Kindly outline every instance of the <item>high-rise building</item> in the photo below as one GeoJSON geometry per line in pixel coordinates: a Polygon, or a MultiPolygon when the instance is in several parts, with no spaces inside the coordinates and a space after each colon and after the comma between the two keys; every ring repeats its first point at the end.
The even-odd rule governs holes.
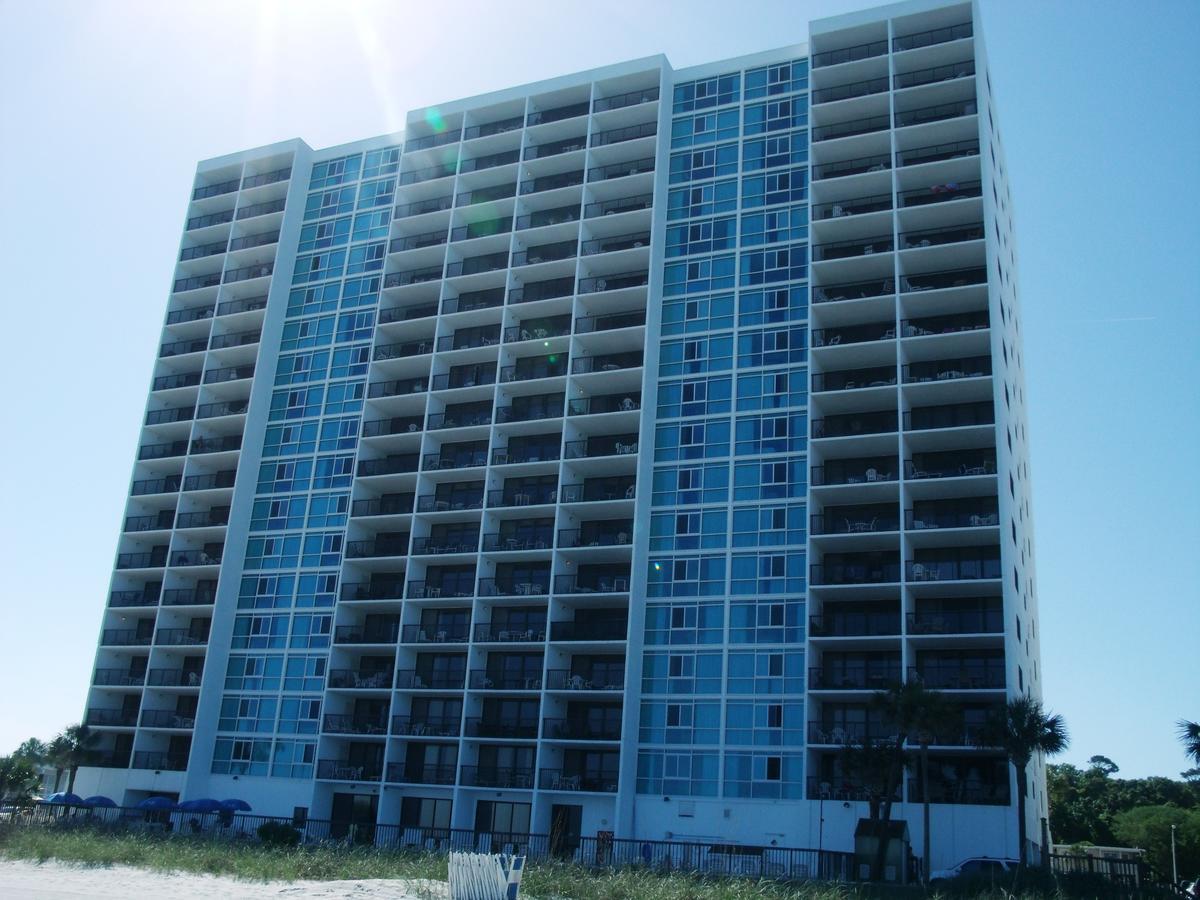
{"type": "MultiPolygon", "coordinates": [[[[895,738],[870,702],[874,692],[906,679],[946,692],[958,720],[932,741],[929,785],[937,866],[971,855],[1016,856],[1016,778],[1002,753],[978,746],[979,725],[1008,698],[1040,691],[1024,386],[1011,202],[977,12],[970,3],[914,1],[811,23],[810,43],[677,71],[656,56],[411,112],[404,131],[318,152],[297,140],[202,162],[191,194],[85,714],[103,748],[78,785],[131,803],[150,795],[246,798],[258,812],[397,826],[421,845],[450,827],[490,834],[546,834],[565,853],[586,835],[847,849],[866,806],[861,778],[842,761],[846,742],[895,738]]],[[[1041,760],[1030,770],[1027,834],[1040,845],[1046,806],[1041,760]]],[[[921,783],[906,782],[896,809],[921,853],[921,783]]]]}

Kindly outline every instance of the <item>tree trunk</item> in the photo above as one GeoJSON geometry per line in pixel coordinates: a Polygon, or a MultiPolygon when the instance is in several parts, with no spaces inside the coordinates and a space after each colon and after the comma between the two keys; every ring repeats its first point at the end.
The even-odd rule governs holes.
{"type": "Polygon", "coordinates": [[[1019,861],[1022,868],[1027,864],[1026,837],[1026,764],[1017,764],[1017,782],[1018,796],[1017,809],[1018,821],[1019,861]]]}
{"type": "Polygon", "coordinates": [[[930,805],[928,771],[928,748],[927,744],[921,744],[921,769],[923,808],[923,820],[924,862],[922,873],[922,883],[928,885],[932,863],[930,829],[930,805]]]}
{"type": "Polygon", "coordinates": [[[55,767],[55,776],[53,793],[57,793],[59,790],[60,783],[63,772],[63,768],[59,767],[55,767]]]}
{"type": "Polygon", "coordinates": [[[69,770],[68,793],[73,793],[77,772],[78,766],[72,765],[69,770]]]}

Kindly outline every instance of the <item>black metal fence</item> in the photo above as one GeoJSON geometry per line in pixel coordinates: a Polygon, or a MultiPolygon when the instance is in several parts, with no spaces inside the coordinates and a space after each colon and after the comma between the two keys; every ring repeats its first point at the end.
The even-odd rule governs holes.
{"type": "Polygon", "coordinates": [[[526,834],[292,818],[229,812],[202,813],[175,809],[159,810],[125,807],[98,807],[41,804],[0,813],[0,825],[145,833],[159,835],[179,835],[214,840],[258,842],[258,829],[267,822],[295,827],[303,845],[373,846],[380,851],[446,853],[450,850],[524,855],[532,861],[555,858],[595,869],[646,868],[656,870],[787,880],[854,880],[853,854],[838,851],[732,844],[620,839],[603,833],[593,836],[526,834]]]}

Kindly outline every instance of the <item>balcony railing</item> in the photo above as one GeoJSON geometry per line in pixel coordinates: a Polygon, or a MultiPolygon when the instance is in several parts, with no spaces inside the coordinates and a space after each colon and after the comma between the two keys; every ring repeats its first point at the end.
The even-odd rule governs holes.
{"type": "Polygon", "coordinates": [[[203,259],[212,256],[222,254],[227,251],[227,240],[222,240],[191,247],[187,247],[180,251],[180,262],[198,259],[203,259]]]}
{"type": "Polygon", "coordinates": [[[164,343],[160,347],[159,357],[164,358],[198,352],[202,352],[208,348],[208,341],[204,339],[191,339],[164,343]]]}
{"type": "Polygon", "coordinates": [[[348,689],[383,690],[391,688],[392,680],[392,674],[391,670],[364,671],[337,669],[329,670],[328,687],[335,689],[348,689]]]}
{"type": "Polygon", "coordinates": [[[408,536],[406,533],[402,539],[390,539],[380,538],[373,540],[362,540],[346,542],[344,556],[348,559],[359,559],[407,556],[409,545],[408,536]]]}
{"type": "Polygon", "coordinates": [[[481,137],[503,133],[519,129],[524,126],[524,116],[516,116],[493,122],[471,126],[464,129],[462,139],[466,141],[481,137]]]}
{"type": "Polygon", "coordinates": [[[485,670],[471,670],[469,685],[472,690],[536,691],[542,689],[542,678],[536,674],[513,673],[509,672],[489,672],[485,670]]]}
{"type": "Polygon", "coordinates": [[[621,593],[629,592],[629,574],[589,575],[556,575],[555,580],[555,593],[560,594],[621,593]]]}
{"type": "Polygon", "coordinates": [[[361,601],[401,599],[404,594],[404,585],[402,580],[372,580],[364,582],[343,582],[340,587],[339,598],[344,601],[361,601]]]}
{"type": "Polygon", "coordinates": [[[589,101],[582,101],[545,110],[530,111],[526,121],[527,126],[532,126],[554,122],[587,115],[589,111],[589,101]]]}
{"type": "Polygon", "coordinates": [[[239,221],[260,216],[283,211],[285,204],[285,199],[281,198],[276,200],[269,201],[238,208],[236,217],[239,221]]]}
{"type": "Polygon", "coordinates": [[[130,768],[160,771],[186,771],[188,762],[188,755],[166,752],[137,751],[133,754],[130,768]]]}
{"type": "Polygon", "coordinates": [[[911,561],[907,563],[907,581],[912,582],[922,582],[968,580],[992,580],[1001,578],[1001,565],[1000,558],[992,558],[949,560],[935,560],[911,561]]]}
{"type": "Polygon", "coordinates": [[[231,222],[234,216],[234,210],[232,208],[214,213],[188,218],[185,230],[193,230],[231,222]]]}
{"type": "Polygon", "coordinates": [[[619,500],[633,500],[636,495],[636,486],[631,479],[629,484],[615,483],[604,483],[594,484],[586,482],[582,484],[569,484],[560,486],[560,503],[597,502],[619,500]]]}
{"type": "Polygon", "coordinates": [[[465,724],[465,736],[471,737],[514,739],[523,739],[527,740],[536,739],[538,732],[538,720],[467,718],[465,724]]]}
{"type": "Polygon", "coordinates": [[[573,374],[583,374],[595,372],[613,372],[625,369],[637,368],[643,365],[643,357],[641,351],[631,351],[623,353],[614,353],[573,359],[571,369],[573,374]]]}
{"type": "Polygon", "coordinates": [[[817,303],[834,302],[891,295],[895,293],[895,281],[891,278],[883,278],[869,281],[813,286],[813,301],[817,303]]]}
{"type": "Polygon", "coordinates": [[[587,175],[587,181],[592,182],[608,180],[636,175],[654,171],[655,165],[655,157],[646,157],[631,161],[615,163],[589,169],[587,175]]]}
{"type": "Polygon", "coordinates": [[[427,454],[422,458],[422,471],[444,471],[483,466],[487,465],[487,451],[483,449],[468,451],[457,451],[452,448],[447,448],[450,452],[427,454]]]}
{"type": "Polygon", "coordinates": [[[994,410],[992,400],[982,402],[916,407],[904,414],[904,430],[909,431],[927,430],[988,425],[995,424],[994,410]]]}
{"type": "Polygon", "coordinates": [[[821,220],[846,217],[882,211],[888,211],[892,209],[892,194],[886,194],[841,200],[841,201],[813,205],[813,219],[821,220]]]}
{"type": "Polygon", "coordinates": [[[859,81],[811,91],[811,103],[815,105],[872,95],[887,91],[889,86],[888,80],[885,76],[867,80],[859,81]]]}
{"type": "Polygon", "coordinates": [[[456,172],[456,164],[452,162],[447,164],[441,164],[403,172],[399,175],[399,185],[406,185],[425,182],[454,176],[456,172]]]}
{"type": "Polygon", "coordinates": [[[641,397],[619,394],[600,395],[571,399],[568,404],[568,416],[602,414],[614,412],[632,412],[641,409],[641,397]]]}
{"type": "Polygon", "coordinates": [[[592,147],[609,145],[655,135],[657,131],[657,122],[647,122],[641,124],[598,132],[593,132],[590,141],[592,147]]]}
{"type": "Polygon", "coordinates": [[[190,372],[178,374],[158,376],[153,379],[151,390],[156,391],[195,386],[200,384],[201,372],[190,372]]]}
{"type": "Polygon", "coordinates": [[[375,361],[383,361],[425,355],[433,352],[433,342],[428,340],[376,345],[372,356],[375,361]]]}
{"type": "Polygon", "coordinates": [[[97,686],[123,687],[143,686],[147,677],[145,671],[131,671],[126,669],[110,668],[95,669],[93,684],[97,686]]]}
{"type": "Polygon", "coordinates": [[[167,589],[163,591],[162,606],[213,605],[215,601],[215,588],[206,587],[204,588],[174,589],[167,589]]]}
{"type": "Polygon", "coordinates": [[[897,110],[895,114],[896,128],[900,128],[933,123],[964,116],[974,115],[978,112],[976,99],[963,100],[910,110],[897,110]]]}
{"type": "Polygon", "coordinates": [[[811,139],[814,143],[819,142],[873,133],[888,130],[891,126],[891,118],[887,115],[879,115],[815,127],[811,131],[811,139]]]}
{"type": "Polygon", "coordinates": [[[261,296],[220,302],[216,309],[216,316],[221,316],[264,309],[267,302],[266,294],[261,296]]]}
{"type": "MultiPolygon", "coordinates": [[[[492,410],[463,410],[428,415],[426,426],[427,430],[468,427],[491,424],[492,410]]],[[[441,390],[476,386],[467,379],[461,378],[451,381],[448,376],[435,376],[434,390],[441,390]]],[[[487,386],[495,382],[494,376],[484,380],[480,378],[479,383],[487,386]]]]}
{"type": "Polygon", "coordinates": [[[201,686],[202,675],[201,671],[170,668],[160,668],[158,669],[150,669],[147,674],[146,685],[154,687],[174,687],[197,688],[201,686]]]}
{"type": "Polygon", "coordinates": [[[252,378],[255,370],[254,364],[242,365],[205,370],[202,381],[206,384],[222,383],[252,378]]]}
{"type": "Polygon", "coordinates": [[[608,110],[618,109],[649,102],[659,99],[660,92],[658,86],[602,98],[596,98],[593,104],[593,112],[600,112],[608,110]]]}
{"type": "Polygon", "coordinates": [[[593,202],[588,204],[584,207],[584,217],[589,219],[645,210],[651,208],[653,201],[653,193],[646,193],[637,195],[593,202]]]}
{"type": "Polygon", "coordinates": [[[866,534],[893,532],[899,530],[899,518],[894,511],[862,510],[846,509],[841,512],[827,510],[825,514],[811,516],[810,532],[815,535],[866,534]]]}
{"type": "MultiPolygon", "coordinates": [[[[468,786],[499,789],[515,789],[528,790],[534,788],[534,769],[527,768],[469,766],[465,765],[461,767],[461,785],[468,786]]],[[[535,722],[532,728],[536,737],[537,726],[535,722]]]]}
{"type": "Polygon", "coordinates": [[[236,470],[226,470],[215,473],[203,475],[188,476],[184,478],[182,488],[184,492],[191,491],[232,488],[234,485],[236,470]]]}
{"type": "Polygon", "coordinates": [[[482,597],[497,596],[543,596],[548,594],[549,572],[544,572],[539,575],[532,575],[519,579],[513,577],[501,578],[479,578],[478,593],[482,597]]]}
{"type": "Polygon", "coordinates": [[[404,151],[409,152],[443,146],[450,143],[457,143],[461,137],[461,128],[424,136],[406,141],[404,151]]]}
{"type": "Polygon", "coordinates": [[[395,207],[394,218],[398,219],[450,209],[453,203],[453,196],[448,195],[442,197],[432,198],[405,204],[400,204],[395,207]]]}
{"type": "Polygon", "coordinates": [[[544,718],[542,738],[553,740],[617,742],[621,739],[621,723],[606,721],[595,722],[584,719],[544,718]]]}
{"type": "Polygon", "coordinates": [[[903,233],[901,239],[903,249],[914,249],[947,244],[979,240],[984,239],[984,229],[981,223],[976,225],[958,226],[903,233]]]}
{"type": "Polygon", "coordinates": [[[411,416],[407,417],[394,417],[383,419],[364,421],[361,434],[365,438],[404,434],[413,434],[421,432],[423,427],[423,418],[419,416],[411,416]]]}
{"type": "Polygon", "coordinates": [[[816,564],[811,566],[810,580],[811,584],[821,586],[835,586],[896,583],[900,582],[901,566],[897,563],[860,562],[862,563],[838,563],[816,564]]]}
{"type": "Polygon", "coordinates": [[[417,498],[416,512],[435,512],[473,510],[482,509],[484,497],[482,490],[475,492],[461,492],[454,494],[439,495],[435,494],[422,495],[417,498]]]}
{"type": "Polygon", "coordinates": [[[811,689],[830,690],[885,690],[898,684],[901,679],[901,664],[897,661],[882,661],[871,664],[819,667],[809,668],[809,685],[811,689]]]}
{"type": "Polygon", "coordinates": [[[386,275],[383,284],[384,288],[399,287],[441,280],[443,269],[441,264],[397,272],[386,275]]]}
{"type": "Polygon", "coordinates": [[[587,256],[638,248],[649,246],[650,240],[650,231],[640,231],[614,236],[600,238],[583,242],[581,246],[581,254],[587,256]]]}
{"type": "Polygon", "coordinates": [[[125,727],[136,727],[139,715],[134,710],[90,708],[86,712],[83,723],[90,726],[125,727]]]}
{"type": "Polygon", "coordinates": [[[192,200],[198,200],[205,199],[233,192],[239,190],[239,179],[233,179],[228,181],[215,184],[197,187],[193,191],[192,200]]]}
{"type": "Polygon", "coordinates": [[[186,628],[171,628],[165,629],[161,628],[156,631],[154,644],[160,646],[205,646],[208,641],[208,632],[206,627],[202,632],[186,628]]]}
{"type": "Polygon", "coordinates": [[[515,196],[517,186],[515,182],[507,184],[495,185],[477,189],[472,191],[459,193],[455,199],[455,204],[460,207],[502,200],[515,196]]]}
{"type": "Polygon", "coordinates": [[[141,711],[141,727],[176,729],[193,729],[195,725],[195,715],[182,713],[175,710],[164,710],[147,709],[141,711]]]}
{"type": "Polygon", "coordinates": [[[812,347],[817,348],[896,339],[896,331],[893,322],[880,322],[861,325],[844,326],[837,328],[814,329],[811,333],[812,347]]]}
{"type": "Polygon", "coordinates": [[[904,167],[959,158],[966,158],[979,155],[980,147],[977,139],[970,139],[961,141],[949,142],[896,152],[896,166],[904,167]]]}
{"type": "Polygon", "coordinates": [[[241,415],[246,413],[248,408],[248,400],[237,400],[203,404],[196,408],[196,419],[205,419],[233,415],[241,415]]]}
{"type": "Polygon", "coordinates": [[[140,608],[156,606],[159,602],[159,590],[157,586],[151,587],[147,585],[147,589],[131,590],[115,590],[110,592],[108,606],[115,608],[140,608]]]}
{"type": "Polygon", "coordinates": [[[896,410],[876,412],[839,414],[811,420],[812,438],[816,439],[890,433],[898,429],[896,410]]]}
{"type": "Polygon", "coordinates": [[[987,284],[987,267],[972,267],[956,270],[907,275],[901,279],[901,292],[908,293],[987,284]]]}
{"type": "Polygon", "coordinates": [[[243,178],[241,186],[243,190],[264,186],[286,180],[291,177],[291,167],[285,167],[270,172],[247,176],[243,178]]]}
{"type": "Polygon", "coordinates": [[[499,218],[474,222],[468,225],[457,227],[452,230],[450,236],[450,242],[456,242],[509,233],[513,227],[513,216],[507,216],[499,218]]]}
{"type": "Polygon", "coordinates": [[[383,622],[359,625],[351,625],[335,626],[334,633],[334,643],[344,645],[391,644],[396,644],[399,634],[399,622],[383,622]]]}
{"type": "Polygon", "coordinates": [[[492,451],[491,464],[495,466],[553,461],[560,459],[560,449],[556,444],[536,446],[499,448],[492,451]]]}
{"type": "Polygon", "coordinates": [[[509,264],[509,252],[504,251],[473,257],[450,263],[446,267],[445,274],[447,278],[492,272],[507,268],[509,264]]]}
{"type": "Polygon", "coordinates": [[[1000,608],[992,609],[952,609],[920,612],[908,615],[908,633],[922,635],[998,634],[1003,632],[1003,613],[1000,608]]]}
{"type": "Polygon", "coordinates": [[[388,252],[393,253],[442,245],[447,243],[448,237],[446,230],[442,230],[427,232],[415,235],[395,238],[389,243],[388,252]]]}
{"type": "Polygon", "coordinates": [[[618,775],[616,771],[587,774],[558,769],[539,769],[539,788],[543,790],[602,793],[616,793],[618,786],[618,775]]]}
{"type": "Polygon", "coordinates": [[[181,480],[178,474],[164,478],[156,479],[147,479],[134,481],[131,486],[131,496],[139,496],[161,493],[167,493],[179,491],[181,480]]]}
{"type": "Polygon", "coordinates": [[[344,781],[379,781],[382,776],[382,761],[366,761],[343,759],[322,759],[318,761],[316,777],[320,779],[344,781]]]}
{"type": "Polygon", "coordinates": [[[191,441],[190,454],[199,455],[240,450],[242,445],[242,435],[229,435],[215,438],[196,438],[191,441]]]}
{"type": "Polygon", "coordinates": [[[605,620],[582,621],[569,620],[552,622],[550,626],[550,640],[555,642],[602,641],[623,641],[627,639],[628,623],[622,619],[603,619],[605,620]]]}
{"type": "Polygon", "coordinates": [[[985,329],[991,325],[986,309],[972,312],[935,316],[928,316],[910,320],[901,320],[901,333],[903,337],[916,337],[956,333],[985,329]]]}
{"type": "MultiPolygon", "coordinates": [[[[533,179],[524,180],[520,184],[520,193],[525,194],[534,193],[575,186],[584,183],[584,172],[580,170],[567,172],[541,176],[533,179]]],[[[517,228],[531,227],[518,224],[517,228]]]]}
{"type": "Polygon", "coordinates": [[[815,637],[887,636],[900,635],[901,618],[899,613],[871,612],[862,613],[842,613],[810,616],[810,634],[815,637]]]}
{"type": "Polygon", "coordinates": [[[235,238],[229,243],[229,251],[232,252],[240,250],[270,245],[278,242],[280,232],[277,230],[262,232],[256,234],[235,238]]]}
{"type": "Polygon", "coordinates": [[[421,393],[428,390],[428,382],[423,378],[411,378],[380,382],[371,382],[368,387],[368,399],[375,399],[394,396],[401,396],[414,393],[421,393]]]}
{"type": "Polygon", "coordinates": [[[529,247],[524,250],[518,250],[512,254],[512,267],[518,267],[556,261],[573,258],[578,254],[579,243],[573,239],[529,247]]]}
{"type": "Polygon", "coordinates": [[[123,527],[124,532],[133,533],[160,530],[169,530],[172,526],[172,520],[173,514],[168,511],[166,515],[131,516],[126,518],[123,527]]]}
{"type": "Polygon", "coordinates": [[[564,458],[569,460],[573,459],[596,458],[614,456],[636,455],[638,448],[637,435],[623,435],[610,442],[603,438],[594,438],[583,440],[567,442],[564,447],[564,458]]]}
{"type": "Polygon", "coordinates": [[[165,547],[152,552],[135,552],[118,554],[116,565],[116,569],[160,568],[164,566],[166,562],[165,547]]]}
{"type": "Polygon", "coordinates": [[[885,40],[862,44],[840,49],[821,52],[812,55],[811,64],[814,69],[855,61],[867,59],[887,54],[889,43],[885,40]]]}
{"type": "Polygon", "coordinates": [[[992,690],[1003,689],[1006,684],[1004,659],[1000,658],[971,661],[939,663],[933,662],[909,669],[909,679],[919,681],[929,688],[942,689],[975,690],[992,690]]]}
{"type": "Polygon", "coordinates": [[[528,160],[544,158],[551,156],[582,150],[586,148],[586,138],[583,134],[578,136],[552,141],[533,146],[526,147],[524,153],[524,159],[528,160]]]}
{"type": "Polygon", "coordinates": [[[515,222],[516,230],[523,230],[561,224],[571,223],[580,220],[580,209],[577,203],[572,205],[534,212],[528,215],[518,217],[515,222]]]}
{"type": "Polygon", "coordinates": [[[551,669],[546,672],[546,689],[560,691],[620,691],[624,689],[624,675],[622,671],[613,672],[609,671],[602,676],[595,672],[591,673],[551,669]]]}
{"type": "Polygon", "coordinates": [[[469,640],[470,628],[464,624],[434,624],[430,625],[407,625],[402,628],[400,642],[407,644],[432,644],[465,643],[469,640]]]}
{"type": "Polygon", "coordinates": [[[907,35],[894,37],[892,43],[893,52],[899,52],[967,38],[973,36],[973,27],[971,21],[955,25],[907,35]]]}
{"type": "Polygon", "coordinates": [[[632,543],[632,523],[628,523],[623,526],[623,530],[614,531],[593,529],[559,529],[558,534],[558,548],[595,547],[626,546],[632,543]]]}
{"type": "Polygon", "coordinates": [[[431,765],[410,764],[406,762],[396,762],[388,764],[386,780],[391,783],[400,783],[434,785],[455,785],[456,766],[451,764],[431,765]]]}
{"type": "Polygon", "coordinates": [[[540,300],[569,296],[575,291],[575,278],[570,276],[528,283],[521,287],[512,288],[509,292],[507,301],[511,304],[518,304],[540,300]]]}
{"type": "Polygon", "coordinates": [[[868,256],[890,252],[896,248],[892,236],[891,234],[816,245],[812,247],[812,258],[814,262],[868,256]]]}
{"type": "Polygon", "coordinates": [[[177,293],[217,286],[221,283],[221,276],[219,272],[205,275],[182,278],[174,281],[172,290],[177,293]]]}
{"type": "Polygon", "coordinates": [[[477,534],[465,535],[447,535],[416,538],[413,543],[412,555],[434,555],[468,553],[475,553],[479,543],[477,534]]]}
{"type": "Polygon", "coordinates": [[[538,550],[548,550],[551,546],[551,533],[547,530],[543,532],[535,532],[529,535],[519,534],[490,533],[483,536],[483,552],[508,552],[538,550]]]}
{"type": "Polygon", "coordinates": [[[461,722],[459,716],[434,717],[426,716],[393,716],[391,722],[391,733],[396,736],[457,737],[461,731],[461,722]]]}
{"type": "Polygon", "coordinates": [[[461,293],[457,297],[445,299],[442,304],[442,312],[446,314],[492,308],[500,306],[504,303],[505,290],[503,286],[481,290],[461,293]]]}
{"type": "Polygon", "coordinates": [[[964,61],[909,72],[899,73],[894,76],[894,85],[897,90],[958,79],[975,75],[974,61],[969,59],[964,61]]]}
{"type": "Polygon", "coordinates": [[[933,478],[984,476],[996,474],[996,461],[994,450],[970,454],[957,453],[919,457],[905,461],[907,479],[914,480],[933,478]]]}
{"type": "Polygon", "coordinates": [[[388,717],[386,712],[375,716],[335,714],[324,714],[322,728],[323,732],[332,734],[367,735],[386,735],[388,731],[388,717]]]}
{"type": "Polygon", "coordinates": [[[414,670],[397,670],[395,687],[400,690],[463,690],[465,682],[465,671],[449,672],[418,672],[414,670]]]}
{"type": "Polygon", "coordinates": [[[820,373],[815,373],[812,377],[812,393],[848,390],[872,387],[893,386],[897,383],[896,371],[894,365],[820,373]]]}
{"type": "Polygon", "coordinates": [[[473,640],[477,642],[500,643],[539,643],[544,641],[546,637],[545,624],[535,625],[524,623],[517,625],[485,623],[474,626],[473,640]]]}
{"type": "Polygon", "coordinates": [[[505,343],[511,343],[532,340],[544,340],[550,338],[570,335],[570,322],[569,317],[564,316],[551,319],[537,319],[529,320],[521,324],[510,326],[504,330],[503,337],[505,343]]]}

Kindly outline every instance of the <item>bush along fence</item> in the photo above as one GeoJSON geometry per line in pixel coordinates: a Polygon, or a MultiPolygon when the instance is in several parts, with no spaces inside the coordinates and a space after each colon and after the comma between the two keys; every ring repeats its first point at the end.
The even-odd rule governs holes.
{"type": "Polygon", "coordinates": [[[454,851],[524,857],[528,860],[558,859],[597,869],[651,868],[657,870],[792,880],[854,880],[853,854],[838,851],[731,844],[621,839],[604,833],[594,836],[519,834],[381,824],[360,824],[314,819],[296,819],[231,812],[202,813],[174,810],[39,804],[4,816],[13,826],[94,829],[104,831],[193,836],[202,839],[257,842],[276,846],[331,844],[375,848],[381,851],[447,853],[454,851]]]}

